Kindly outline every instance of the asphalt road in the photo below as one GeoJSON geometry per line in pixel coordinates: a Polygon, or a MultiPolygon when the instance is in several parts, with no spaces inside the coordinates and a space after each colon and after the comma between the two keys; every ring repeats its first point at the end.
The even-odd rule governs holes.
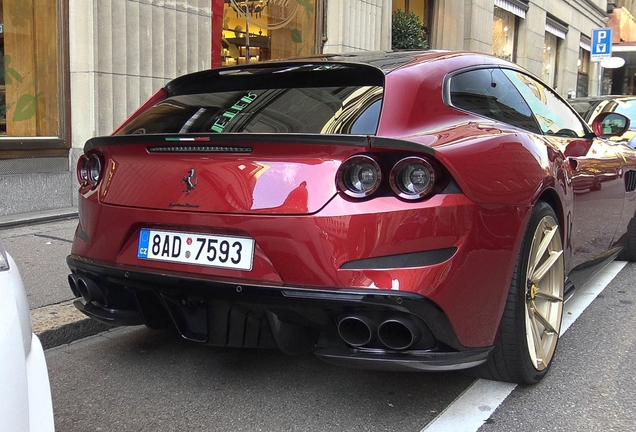
{"type": "MultiPolygon", "coordinates": [[[[473,379],[457,373],[385,373],[346,369],[323,363],[311,355],[289,357],[275,351],[220,349],[193,344],[168,331],[154,332],[141,327],[114,330],[46,351],[52,390],[57,431],[420,431],[436,418],[473,383],[473,379]]],[[[479,431],[636,431],[636,358],[635,339],[636,264],[628,264],[593,302],[562,338],[550,373],[540,384],[529,387],[516,387],[498,408],[482,406],[491,415],[479,431]]],[[[0,231],[0,235],[21,269],[32,307],[69,299],[64,258],[68,254],[75,221],[64,221],[0,231]]]]}

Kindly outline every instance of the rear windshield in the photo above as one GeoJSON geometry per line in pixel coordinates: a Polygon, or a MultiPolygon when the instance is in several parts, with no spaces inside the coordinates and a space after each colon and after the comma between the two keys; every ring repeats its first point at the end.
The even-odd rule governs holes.
{"type": "Polygon", "coordinates": [[[241,133],[305,133],[328,134],[375,134],[377,129],[383,92],[382,87],[373,85],[361,86],[259,88],[173,96],[150,108],[120,131],[118,135],[132,134],[241,133]]]}

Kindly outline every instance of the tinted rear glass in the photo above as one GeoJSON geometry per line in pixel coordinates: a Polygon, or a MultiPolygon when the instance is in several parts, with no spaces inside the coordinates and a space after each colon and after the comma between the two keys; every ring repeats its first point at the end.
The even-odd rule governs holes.
{"type": "Polygon", "coordinates": [[[173,96],[149,109],[123,129],[119,134],[140,134],[163,133],[174,134],[197,133],[301,133],[346,134],[376,134],[383,91],[381,86],[334,86],[332,87],[301,87],[291,88],[245,89],[231,91],[173,96]]]}

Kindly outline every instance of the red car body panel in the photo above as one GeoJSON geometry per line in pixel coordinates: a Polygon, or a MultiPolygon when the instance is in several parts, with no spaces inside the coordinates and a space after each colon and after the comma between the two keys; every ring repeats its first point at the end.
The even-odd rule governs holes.
{"type": "MultiPolygon", "coordinates": [[[[550,202],[561,222],[566,274],[622,242],[636,208],[633,191],[625,192],[624,173],[636,167],[634,153],[620,148],[613,153],[591,154],[604,143],[593,137],[578,140],[588,150],[577,159],[564,156],[578,144],[571,139],[547,138],[452,107],[446,102],[443,87],[448,75],[456,70],[485,65],[511,67],[507,62],[479,55],[430,52],[386,74],[382,107],[376,134],[348,140],[305,135],[287,137],[278,144],[274,135],[201,137],[196,144],[250,149],[244,153],[153,153],[153,149],[173,145],[176,135],[137,137],[133,143],[121,137],[103,138],[86,146],[86,155],[98,154],[104,165],[102,178],[96,188],[86,184],[80,188],[79,225],[69,262],[73,271],[81,271],[80,264],[132,272],[146,272],[190,280],[256,285],[326,293],[357,292],[418,295],[426,299],[447,317],[458,342],[465,348],[491,347],[496,341],[510,282],[533,205],[540,199],[550,202]],[[349,157],[360,154],[373,155],[379,159],[417,154],[428,158],[437,166],[443,183],[454,184],[424,200],[407,201],[389,193],[364,200],[352,199],[340,190],[336,181],[339,168],[349,157]],[[254,261],[250,271],[144,260],[137,256],[141,228],[245,237],[255,239],[254,261]],[[357,263],[401,255],[449,250],[448,257],[424,266],[368,268],[357,263]]],[[[158,93],[155,101],[166,97],[158,93]]]]}

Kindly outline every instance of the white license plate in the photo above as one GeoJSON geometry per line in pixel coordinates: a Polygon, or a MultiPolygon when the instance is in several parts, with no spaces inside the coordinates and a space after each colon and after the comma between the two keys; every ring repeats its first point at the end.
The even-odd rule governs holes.
{"type": "Polygon", "coordinates": [[[167,231],[145,229],[141,229],[139,237],[138,258],[144,259],[173,262],[250,271],[252,269],[254,249],[254,240],[250,238],[167,231]]]}

